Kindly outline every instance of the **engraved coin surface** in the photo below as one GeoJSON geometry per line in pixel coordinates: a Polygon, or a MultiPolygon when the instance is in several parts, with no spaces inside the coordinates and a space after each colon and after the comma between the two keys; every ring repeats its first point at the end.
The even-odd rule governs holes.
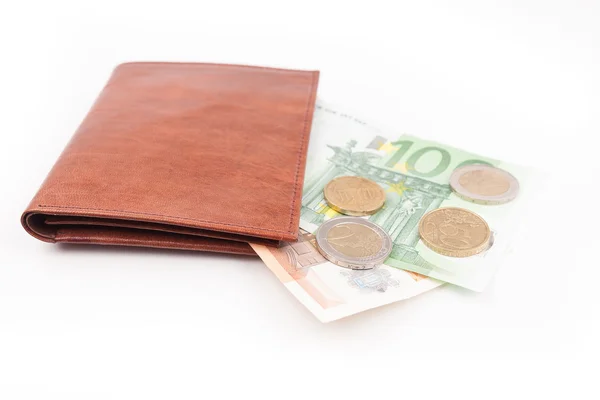
{"type": "Polygon", "coordinates": [[[517,197],[519,190],[519,183],[515,177],[509,173],[499,168],[481,164],[474,164],[458,168],[453,172],[450,178],[450,185],[456,195],[465,200],[481,204],[490,205],[506,203],[513,200],[517,197]]]}
{"type": "Polygon", "coordinates": [[[353,217],[338,217],[329,220],[321,225],[315,234],[318,251],[328,260],[340,266],[355,269],[370,269],[382,263],[390,255],[392,248],[391,237],[379,226],[364,219],[353,217]]]}
{"type": "Polygon", "coordinates": [[[469,257],[477,254],[489,248],[491,233],[490,229],[486,221],[478,215],[466,209],[451,207],[441,208],[431,211],[423,216],[419,224],[419,233],[423,243],[434,251],[445,256],[456,257],[469,257]]]}
{"type": "Polygon", "coordinates": [[[385,192],[377,183],[365,178],[354,176],[343,176],[334,179],[327,184],[324,189],[324,196],[330,208],[336,211],[347,215],[358,216],[364,216],[373,214],[379,210],[385,203],[385,192]]]}

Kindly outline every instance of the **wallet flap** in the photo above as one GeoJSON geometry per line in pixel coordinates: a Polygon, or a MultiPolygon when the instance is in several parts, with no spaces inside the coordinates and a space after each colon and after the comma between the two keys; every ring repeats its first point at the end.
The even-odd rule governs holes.
{"type": "Polygon", "coordinates": [[[307,148],[316,95],[318,72],[216,64],[182,63],[128,63],[118,66],[94,105],[62,154],[22,217],[23,226],[33,235],[43,240],[55,241],[57,226],[44,223],[46,216],[69,216],[143,222],[227,233],[276,241],[294,241],[297,236],[307,148]]]}

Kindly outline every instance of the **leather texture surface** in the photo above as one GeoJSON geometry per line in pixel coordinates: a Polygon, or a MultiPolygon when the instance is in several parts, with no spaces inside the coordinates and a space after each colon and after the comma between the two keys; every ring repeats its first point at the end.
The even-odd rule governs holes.
{"type": "Polygon", "coordinates": [[[217,64],[140,62],[119,65],[85,119],[61,155],[21,218],[24,229],[42,241],[141,246],[254,254],[247,242],[258,242],[271,245],[297,239],[301,198],[307,150],[319,72],[217,64]]]}

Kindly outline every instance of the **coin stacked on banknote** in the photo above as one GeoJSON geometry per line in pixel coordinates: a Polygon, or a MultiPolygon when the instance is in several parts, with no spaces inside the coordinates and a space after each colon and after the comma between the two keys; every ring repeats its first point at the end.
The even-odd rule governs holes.
{"type": "Polygon", "coordinates": [[[330,181],[324,188],[324,197],[329,207],[338,212],[346,215],[357,216],[364,216],[373,214],[383,207],[386,198],[384,190],[376,183],[366,178],[355,176],[341,176],[330,181]]]}
{"type": "Polygon", "coordinates": [[[337,265],[353,269],[371,269],[382,263],[390,255],[392,248],[392,242],[390,236],[378,225],[363,218],[351,217],[337,217],[329,220],[322,224],[316,233],[316,242],[318,251],[327,259],[337,265]]]}
{"type": "Polygon", "coordinates": [[[492,166],[481,164],[474,164],[465,166],[455,169],[450,178],[450,185],[456,195],[465,200],[480,204],[489,205],[503,204],[512,201],[517,197],[519,190],[519,184],[516,178],[506,171],[492,166]]]}
{"type": "Polygon", "coordinates": [[[491,236],[491,232],[487,223],[482,217],[471,211],[456,207],[445,207],[433,210],[423,216],[419,224],[419,233],[423,243],[434,251],[440,254],[452,257],[469,257],[480,253],[488,248],[491,236]]]}

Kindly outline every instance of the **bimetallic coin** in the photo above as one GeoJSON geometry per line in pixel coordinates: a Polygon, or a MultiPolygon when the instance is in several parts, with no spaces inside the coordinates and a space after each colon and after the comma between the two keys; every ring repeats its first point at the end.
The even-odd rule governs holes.
{"type": "Polygon", "coordinates": [[[385,203],[385,192],[377,183],[365,178],[354,176],[343,176],[334,179],[327,184],[324,189],[324,196],[330,208],[336,211],[347,215],[358,216],[364,216],[373,214],[379,210],[385,203]]]}
{"type": "Polygon", "coordinates": [[[379,226],[367,220],[353,217],[338,217],[329,220],[322,224],[315,234],[318,251],[328,260],[340,266],[355,269],[370,269],[382,263],[390,255],[392,248],[392,242],[390,236],[379,226]]]}
{"type": "Polygon", "coordinates": [[[465,200],[480,204],[491,205],[503,204],[515,199],[519,191],[519,184],[516,178],[508,172],[498,168],[482,164],[474,164],[458,168],[453,172],[450,178],[450,185],[456,195],[465,200]]]}
{"type": "Polygon", "coordinates": [[[491,233],[490,229],[486,221],[478,215],[466,209],[451,207],[441,208],[429,212],[423,216],[419,224],[419,233],[423,243],[434,251],[445,256],[456,257],[467,257],[475,255],[489,248],[491,233]]]}

